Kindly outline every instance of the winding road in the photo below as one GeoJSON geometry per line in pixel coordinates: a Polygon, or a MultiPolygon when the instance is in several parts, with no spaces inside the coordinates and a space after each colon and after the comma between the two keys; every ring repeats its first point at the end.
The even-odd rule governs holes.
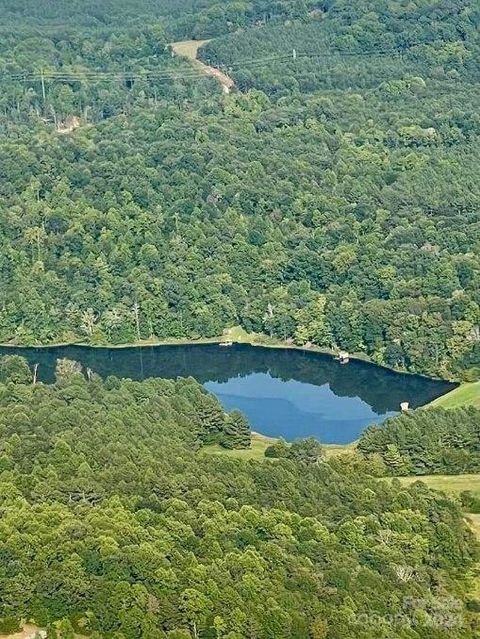
{"type": "Polygon", "coordinates": [[[227,75],[218,69],[207,65],[197,59],[198,48],[210,41],[208,40],[191,40],[172,43],[170,45],[175,55],[189,59],[197,69],[204,74],[215,78],[221,83],[224,93],[228,94],[234,85],[234,81],[227,75]]]}

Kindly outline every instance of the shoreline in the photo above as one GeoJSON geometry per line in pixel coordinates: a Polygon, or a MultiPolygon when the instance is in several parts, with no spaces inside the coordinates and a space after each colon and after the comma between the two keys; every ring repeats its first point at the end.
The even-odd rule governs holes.
{"type": "MultiPolygon", "coordinates": [[[[283,341],[260,334],[249,334],[238,327],[234,327],[221,336],[198,338],[194,339],[180,338],[169,338],[161,340],[143,340],[119,344],[91,343],[74,340],[47,344],[27,345],[8,343],[0,343],[1,348],[12,351],[31,350],[45,351],[62,348],[78,348],[88,350],[125,350],[170,347],[174,347],[219,345],[223,342],[231,342],[231,346],[243,346],[288,351],[297,351],[335,358],[337,355],[337,351],[315,345],[307,346],[283,341]]],[[[374,362],[365,353],[353,353],[348,355],[351,360],[382,369],[394,374],[415,376],[434,381],[441,381],[456,384],[453,388],[425,405],[421,408],[428,408],[438,404],[447,397],[454,395],[470,384],[455,380],[438,378],[419,373],[397,369],[374,362]]],[[[252,432],[257,438],[268,439],[268,435],[252,432]]],[[[345,445],[332,444],[333,447],[345,445]]]]}
{"type": "MultiPolygon", "coordinates": [[[[198,452],[202,454],[214,454],[237,459],[262,461],[274,461],[276,458],[269,458],[265,456],[265,450],[271,445],[281,440],[282,438],[265,435],[255,430],[251,430],[251,444],[249,448],[237,449],[226,449],[217,444],[211,444],[200,448],[198,452]]],[[[326,443],[320,442],[324,453],[324,459],[327,460],[335,456],[347,453],[352,453],[356,451],[358,439],[348,443],[326,443]]],[[[284,440],[289,447],[295,440],[284,440]]]]}
{"type": "MultiPolygon", "coordinates": [[[[222,336],[198,338],[194,339],[182,338],[169,338],[162,340],[143,340],[118,344],[95,344],[79,341],[56,342],[47,344],[39,344],[27,345],[8,343],[0,343],[0,347],[15,350],[25,349],[32,350],[45,350],[58,348],[75,347],[91,349],[127,350],[125,349],[173,346],[219,345],[223,342],[231,341],[233,345],[245,345],[255,347],[305,352],[331,356],[334,359],[337,355],[337,351],[315,345],[307,346],[282,341],[259,334],[257,339],[255,334],[242,333],[241,337],[232,336],[227,333],[222,336]]],[[[366,354],[357,352],[349,354],[349,359],[380,368],[394,373],[420,377],[431,380],[454,383],[458,386],[463,385],[459,380],[434,377],[421,373],[395,368],[374,361],[366,354]]]]}

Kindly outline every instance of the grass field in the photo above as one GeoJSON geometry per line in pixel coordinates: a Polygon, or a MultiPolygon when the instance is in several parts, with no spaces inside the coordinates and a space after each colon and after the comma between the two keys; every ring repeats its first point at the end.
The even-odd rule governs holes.
{"type": "Polygon", "coordinates": [[[275,439],[253,432],[251,447],[248,449],[236,449],[232,450],[226,449],[216,444],[208,446],[202,449],[202,452],[210,454],[216,454],[234,458],[247,460],[251,459],[260,460],[265,460],[264,452],[267,447],[276,441],[275,439]]]}
{"type": "Polygon", "coordinates": [[[196,60],[198,49],[203,45],[210,41],[208,40],[191,40],[187,41],[182,41],[171,44],[172,49],[177,55],[186,57],[192,60],[196,60]]]}
{"type": "MultiPolygon", "coordinates": [[[[259,460],[264,460],[269,459],[264,456],[266,447],[278,440],[252,431],[252,446],[248,449],[236,449],[232,450],[226,449],[216,444],[204,447],[202,450],[203,453],[212,454],[216,454],[244,460],[252,459],[259,460]]],[[[327,458],[355,448],[355,442],[347,445],[324,445],[325,455],[327,458]]]]}
{"type": "Polygon", "coordinates": [[[457,495],[464,491],[469,490],[475,495],[480,496],[480,474],[465,474],[463,475],[434,475],[418,476],[398,477],[402,484],[409,485],[417,481],[421,481],[425,483],[431,488],[444,491],[446,493],[453,495],[457,495]]]}
{"type": "Polygon", "coordinates": [[[479,382],[467,383],[461,385],[445,395],[434,400],[429,406],[430,407],[454,408],[469,405],[480,408],[480,380],[479,382]]]}

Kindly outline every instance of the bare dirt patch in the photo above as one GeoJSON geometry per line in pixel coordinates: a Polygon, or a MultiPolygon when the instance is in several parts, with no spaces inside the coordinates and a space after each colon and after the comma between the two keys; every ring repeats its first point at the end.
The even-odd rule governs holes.
{"type": "Polygon", "coordinates": [[[196,68],[204,74],[217,79],[221,84],[224,92],[228,94],[234,85],[234,81],[227,75],[218,69],[207,65],[197,59],[198,49],[210,40],[192,40],[173,43],[170,45],[175,55],[189,59],[196,68]]]}
{"type": "Polygon", "coordinates": [[[80,118],[76,116],[69,117],[65,122],[59,122],[56,129],[57,133],[64,135],[69,134],[81,126],[81,122],[80,118]]]}
{"type": "Polygon", "coordinates": [[[0,639],[34,639],[37,634],[40,630],[40,628],[32,624],[26,624],[23,628],[23,630],[16,633],[6,635],[4,634],[0,634],[0,639]]]}

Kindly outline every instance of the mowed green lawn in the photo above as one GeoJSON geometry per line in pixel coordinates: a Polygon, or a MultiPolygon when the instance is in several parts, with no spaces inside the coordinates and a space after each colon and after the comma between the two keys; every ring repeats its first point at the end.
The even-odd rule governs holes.
{"type": "Polygon", "coordinates": [[[480,380],[479,382],[465,383],[443,396],[438,398],[428,405],[430,407],[453,408],[469,405],[480,408],[480,380]]]}
{"type": "Polygon", "coordinates": [[[267,459],[264,455],[265,449],[277,440],[254,432],[253,431],[251,441],[251,447],[247,449],[233,449],[235,450],[226,449],[216,444],[207,446],[202,449],[203,452],[210,454],[217,454],[234,458],[247,460],[249,459],[262,460],[267,459]]]}
{"type": "Polygon", "coordinates": [[[457,495],[462,492],[467,490],[471,491],[475,496],[480,496],[480,474],[466,474],[462,475],[434,475],[418,476],[398,477],[402,484],[409,485],[417,481],[421,481],[425,483],[431,488],[444,491],[446,493],[453,495],[457,495]]]}
{"type": "MultiPolygon", "coordinates": [[[[234,458],[248,460],[248,459],[263,460],[270,459],[265,457],[264,453],[266,448],[279,440],[252,431],[251,447],[247,449],[236,449],[232,450],[226,449],[216,444],[207,446],[202,449],[202,453],[213,454],[217,454],[234,458]]],[[[342,445],[328,444],[324,445],[325,456],[328,458],[342,453],[351,450],[356,446],[356,441],[350,444],[342,445]]]]}

